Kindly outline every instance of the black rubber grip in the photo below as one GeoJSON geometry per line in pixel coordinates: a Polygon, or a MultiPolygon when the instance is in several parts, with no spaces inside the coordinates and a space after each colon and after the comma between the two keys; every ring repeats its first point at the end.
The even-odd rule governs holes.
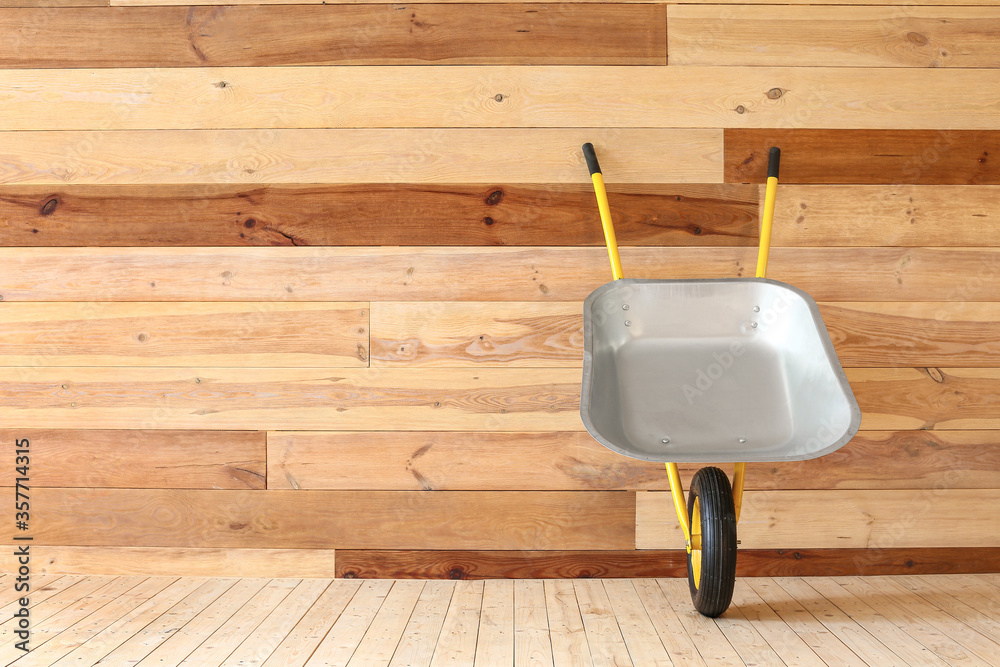
{"type": "Polygon", "coordinates": [[[771,147],[769,151],[769,156],[767,177],[770,178],[772,177],[777,178],[779,174],[780,152],[780,148],[776,147],[771,147]]]}
{"type": "Polygon", "coordinates": [[[601,169],[599,164],[593,144],[588,142],[583,145],[583,151],[590,174],[601,173],[601,169]]]}

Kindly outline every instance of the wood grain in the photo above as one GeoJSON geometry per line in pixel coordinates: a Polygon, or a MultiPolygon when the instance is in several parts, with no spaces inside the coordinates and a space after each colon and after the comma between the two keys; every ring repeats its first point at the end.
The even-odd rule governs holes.
{"type": "Polygon", "coordinates": [[[0,326],[0,366],[173,366],[200,365],[246,367],[364,367],[368,365],[368,303],[185,303],[181,304],[76,302],[55,304],[33,303],[5,303],[5,317],[0,326]]]}
{"type": "MultiPolygon", "coordinates": [[[[252,246],[297,245],[366,246],[390,245],[537,246],[552,244],[604,246],[604,242],[592,187],[588,184],[548,184],[452,185],[371,184],[360,186],[330,185],[266,185],[46,186],[0,185],[0,246],[252,246]]],[[[617,237],[622,245],[756,245],[758,193],[754,185],[696,185],[618,184],[607,188],[617,237]]]]}
{"type": "MultiPolygon", "coordinates": [[[[31,486],[40,487],[192,488],[209,489],[265,489],[265,433],[254,431],[214,431],[124,430],[65,430],[19,429],[0,431],[0,446],[12,461],[15,448],[26,448],[18,443],[27,440],[32,462],[30,469],[31,486]]],[[[15,469],[9,468],[0,481],[5,487],[14,485],[15,469]]]]}
{"type": "Polygon", "coordinates": [[[995,428],[1000,422],[990,415],[987,405],[999,401],[996,392],[999,388],[1000,372],[989,369],[945,369],[937,368],[899,369],[851,369],[847,374],[863,413],[862,428],[883,430],[951,428],[960,429],[971,428],[976,429],[995,428]]]}
{"type": "Polygon", "coordinates": [[[0,422],[9,428],[32,428],[44,423],[54,428],[106,428],[325,429],[522,430],[579,429],[579,371],[571,370],[498,369],[395,371],[390,373],[375,369],[91,368],[58,368],[0,368],[0,422]]]}
{"type": "Polygon", "coordinates": [[[778,66],[818,67],[997,67],[1000,63],[1000,48],[994,36],[1000,31],[1000,11],[993,7],[908,8],[902,11],[891,7],[849,7],[789,6],[776,7],[675,5],[669,8],[668,35],[671,65],[778,66]]]}
{"type": "Polygon", "coordinates": [[[929,246],[942,247],[1000,245],[1000,217],[994,205],[1000,197],[1000,186],[980,185],[975,187],[943,185],[939,186],[916,185],[860,186],[828,185],[782,185],[777,195],[772,241],[772,246],[929,246]]]}
{"type": "Polygon", "coordinates": [[[275,650],[266,660],[265,665],[304,665],[329,630],[336,622],[360,587],[360,582],[341,581],[331,583],[302,617],[287,636],[281,638],[275,650]]]}
{"type": "MultiPolygon", "coordinates": [[[[994,90],[1000,86],[1000,69],[939,69],[666,67],[660,66],[383,66],[65,69],[5,71],[0,89],[9,115],[7,130],[198,130],[320,128],[591,128],[589,140],[598,140],[601,153],[618,149],[624,128],[818,128],[908,130],[996,130],[994,90]]],[[[660,160],[660,170],[671,168],[678,146],[663,142],[660,153],[669,151],[672,160],[660,160]]],[[[609,177],[620,178],[620,172],[604,167],[609,177]]],[[[674,143],[690,141],[681,133],[674,143]]],[[[641,143],[630,148],[641,154],[641,143]]],[[[494,153],[483,151],[480,161],[494,153]]]]}
{"type": "Polygon", "coordinates": [[[109,0],[9,0],[4,7],[19,8],[45,9],[50,10],[55,8],[76,7],[99,7],[109,6],[109,0]]]}
{"type": "MultiPolygon", "coordinates": [[[[594,578],[686,576],[686,555],[682,550],[604,551],[571,552],[565,551],[462,551],[343,550],[338,552],[337,577],[365,579],[379,578],[394,579],[489,579],[594,578]]],[[[749,552],[740,552],[741,560],[749,552]]]]}
{"type": "Polygon", "coordinates": [[[376,129],[222,130],[187,131],[147,130],[110,130],[118,120],[111,119],[111,124],[95,131],[44,131],[7,134],[0,155],[0,180],[7,183],[61,185],[75,184],[322,183],[490,183],[585,182],[587,174],[581,147],[586,141],[614,142],[614,148],[602,150],[601,161],[610,182],[669,182],[722,183],[722,130],[620,129],[604,131],[592,129],[376,129]],[[672,159],[664,163],[663,150],[669,145],[672,159]]]}
{"type": "MultiPolygon", "coordinates": [[[[373,369],[316,369],[68,368],[0,369],[0,419],[9,429],[36,428],[40,423],[55,428],[110,429],[114,428],[320,430],[358,430],[376,427],[391,430],[533,432],[584,430],[579,418],[580,372],[574,369],[373,369]]],[[[847,374],[863,414],[862,430],[940,429],[1000,429],[995,406],[1000,399],[1000,370],[939,368],[848,369],[847,374]]]]}
{"type": "Polygon", "coordinates": [[[548,550],[631,549],[634,545],[635,495],[611,492],[583,493],[563,492],[511,493],[483,492],[411,492],[251,491],[36,489],[33,498],[33,532],[35,548],[42,552],[42,545],[286,549],[453,549],[548,550]]]}
{"type": "Polygon", "coordinates": [[[110,546],[62,546],[46,545],[36,548],[40,557],[32,563],[34,573],[61,574],[100,574],[207,577],[267,577],[328,578],[335,575],[335,554],[333,549],[317,549],[197,548],[110,546]]]}
{"type": "MultiPolygon", "coordinates": [[[[9,429],[34,428],[43,423],[53,428],[113,429],[120,428],[190,429],[351,430],[378,428],[391,430],[533,432],[584,430],[579,418],[580,374],[574,369],[346,369],[85,368],[0,368],[0,419],[9,429]]],[[[1000,399],[1000,369],[877,368],[846,371],[863,414],[862,430],[943,429],[998,429],[1000,420],[994,407],[1000,399]]]]}
{"type": "MultiPolygon", "coordinates": [[[[829,549],[852,548],[878,549],[913,547],[1000,547],[1000,537],[993,528],[996,514],[1000,509],[1000,489],[938,489],[917,490],[748,491],[744,496],[739,531],[742,549],[829,549]]],[[[668,492],[644,492],[637,494],[636,527],[636,548],[641,549],[683,548],[684,541],[668,492]]]]}
{"type": "Polygon", "coordinates": [[[1000,183],[1000,162],[994,157],[1000,153],[1000,131],[919,130],[828,130],[806,129],[768,130],[726,129],[725,134],[725,182],[763,182],[766,178],[768,147],[778,146],[782,149],[781,180],[786,183],[853,184],[932,184],[979,185],[1000,183]]]}
{"type": "MultiPolygon", "coordinates": [[[[609,280],[606,251],[600,248],[300,248],[87,248],[0,248],[0,298],[4,301],[518,301],[583,301],[589,293],[609,280]]],[[[768,277],[803,288],[817,301],[999,301],[1000,293],[995,287],[1000,274],[1000,250],[990,248],[775,248],[770,255],[768,277]]],[[[755,248],[621,248],[625,275],[637,278],[707,278],[752,276],[757,257],[755,248]]]]}
{"type": "MultiPolygon", "coordinates": [[[[371,364],[380,367],[460,367],[464,366],[581,367],[583,355],[583,314],[578,303],[554,303],[380,302],[372,305],[371,364]]],[[[910,366],[937,366],[988,367],[1000,365],[1000,345],[995,336],[1000,318],[1000,309],[993,303],[952,302],[884,303],[859,302],[851,303],[820,303],[820,309],[842,365],[853,367],[910,366]]]]}
{"type": "Polygon", "coordinates": [[[581,367],[583,352],[583,316],[579,303],[506,303],[484,302],[469,303],[441,302],[428,303],[380,302],[373,305],[371,324],[372,367],[394,367],[426,366],[581,367]]]}
{"type": "Polygon", "coordinates": [[[405,7],[388,4],[317,4],[292,7],[270,6],[83,8],[51,12],[42,23],[33,9],[0,9],[0,41],[16,40],[17,48],[5,49],[0,58],[0,68],[51,68],[257,66],[344,64],[563,64],[666,64],[666,7],[648,4],[588,4],[560,6],[541,4],[421,4],[405,7]],[[127,40],[94,40],[87,37],[95,33],[129,35],[127,40]],[[30,39],[22,36],[21,25],[39,22],[30,39]]]}
{"type": "MultiPolygon", "coordinates": [[[[211,6],[228,5],[285,4],[320,4],[324,0],[110,0],[111,6],[147,6],[170,5],[190,5],[194,2],[200,5],[211,6]]],[[[907,6],[920,5],[947,6],[958,5],[985,5],[992,6],[992,0],[884,0],[883,5],[903,5],[907,6]]],[[[815,4],[860,5],[868,4],[872,0],[822,0],[818,2],[807,2],[800,0],[790,3],[784,0],[760,0],[759,4],[815,4]]],[[[733,4],[740,5],[747,4],[747,0],[696,0],[693,4],[733,4]]],[[[51,0],[18,0],[18,4],[36,2],[47,2],[51,0]]],[[[346,0],[345,4],[361,3],[368,0],[346,0]]],[[[634,2],[632,0],[612,0],[613,4],[634,2]]],[[[465,3],[469,0],[445,0],[448,2],[465,3]]],[[[492,0],[470,0],[476,3],[484,3],[492,0]]],[[[599,0],[582,0],[586,2],[596,2],[599,0]]]]}
{"type": "Polygon", "coordinates": [[[840,361],[845,366],[862,367],[891,365],[906,366],[949,366],[986,367],[1000,365],[1000,345],[995,334],[1000,328],[1000,309],[993,303],[960,302],[918,303],[822,303],[820,309],[840,361]]]}
{"type": "MultiPolygon", "coordinates": [[[[662,465],[621,456],[596,443],[586,432],[509,433],[395,432],[291,432],[268,432],[268,486],[273,489],[398,490],[669,490],[668,480],[662,465]]],[[[871,489],[998,488],[1000,482],[1000,431],[862,431],[848,445],[828,455],[808,461],[749,464],[746,489],[871,489]]],[[[687,488],[700,464],[679,464],[683,485],[687,488]]]]}

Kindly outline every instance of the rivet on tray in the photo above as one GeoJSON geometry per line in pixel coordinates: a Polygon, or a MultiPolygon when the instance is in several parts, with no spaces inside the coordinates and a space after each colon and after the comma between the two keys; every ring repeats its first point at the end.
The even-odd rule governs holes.
{"type": "Polygon", "coordinates": [[[669,444],[670,442],[670,438],[668,437],[666,437],[661,440],[662,445],[663,444],[669,444]]]}
{"type": "Polygon", "coordinates": [[[754,306],[753,311],[754,312],[758,312],[760,311],[760,307],[758,306],[754,306]]]}
{"type": "Polygon", "coordinates": [[[739,443],[744,444],[747,442],[746,438],[742,437],[739,437],[738,440],[739,443]]]}
{"type": "Polygon", "coordinates": [[[625,320],[624,323],[625,326],[628,327],[632,324],[630,320],[625,320]]]}
{"type": "Polygon", "coordinates": [[[757,322],[751,322],[751,324],[750,324],[752,328],[757,328],[758,326],[757,322]]]}
{"type": "Polygon", "coordinates": [[[628,304],[624,304],[622,307],[622,309],[626,311],[630,308],[628,304]]]}

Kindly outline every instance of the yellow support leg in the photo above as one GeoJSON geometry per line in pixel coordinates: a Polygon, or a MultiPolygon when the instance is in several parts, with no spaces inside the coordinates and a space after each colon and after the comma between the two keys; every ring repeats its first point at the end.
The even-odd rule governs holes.
{"type": "Polygon", "coordinates": [[[735,509],[735,517],[737,524],[740,517],[745,476],[746,467],[746,463],[736,463],[735,468],[732,487],[735,509]]]}
{"type": "MultiPolygon", "coordinates": [[[[671,493],[679,522],[685,537],[687,551],[690,552],[692,548],[691,530],[684,493],[678,470],[676,463],[668,463],[664,464],[668,473],[671,493]]],[[[699,544],[693,548],[700,548],[699,544]]]]}

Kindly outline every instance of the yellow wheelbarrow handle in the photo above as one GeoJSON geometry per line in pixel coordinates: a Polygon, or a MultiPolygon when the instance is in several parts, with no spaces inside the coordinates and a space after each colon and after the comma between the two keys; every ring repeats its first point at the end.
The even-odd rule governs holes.
{"type": "Polygon", "coordinates": [[[614,279],[618,280],[623,278],[621,263],[603,177],[594,147],[591,143],[585,143],[582,148],[594,186],[602,225],[614,279]]]}

